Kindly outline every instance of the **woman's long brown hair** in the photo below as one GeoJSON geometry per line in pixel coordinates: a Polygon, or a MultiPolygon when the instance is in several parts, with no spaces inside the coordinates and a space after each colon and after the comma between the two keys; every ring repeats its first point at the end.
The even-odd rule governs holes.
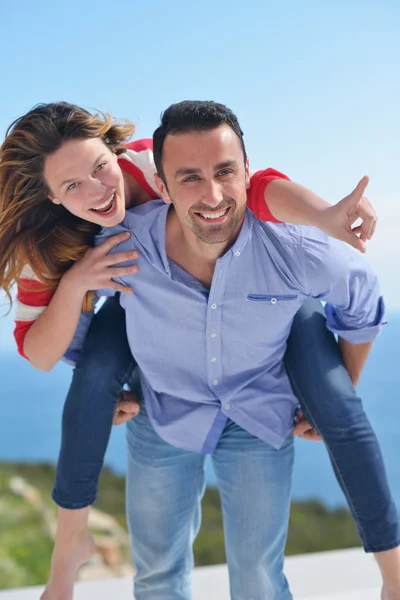
{"type": "MultiPolygon", "coordinates": [[[[43,290],[56,288],[62,276],[75,261],[82,257],[86,250],[93,246],[94,238],[99,226],[76,217],[60,205],[53,204],[49,199],[49,190],[43,175],[45,158],[58,150],[66,140],[100,137],[117,155],[124,151],[124,145],[135,131],[134,125],[128,122],[116,123],[109,114],[91,114],[80,107],[62,102],[39,105],[11,124],[6,133],[6,137],[0,149],[0,285],[12,303],[11,288],[20,275],[24,265],[28,264],[43,285],[43,290]]],[[[90,295],[86,294],[83,309],[90,309],[90,295]]]]}

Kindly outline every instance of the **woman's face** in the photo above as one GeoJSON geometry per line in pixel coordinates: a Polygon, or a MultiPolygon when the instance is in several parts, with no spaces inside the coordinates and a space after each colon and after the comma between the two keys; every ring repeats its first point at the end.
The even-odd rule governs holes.
{"type": "Polygon", "coordinates": [[[50,191],[49,199],[54,203],[63,205],[69,212],[82,219],[107,227],[114,226],[123,220],[125,213],[125,200],[123,175],[117,161],[117,157],[107,146],[100,137],[67,141],[55,152],[45,159],[44,170],[44,176],[50,191]]]}

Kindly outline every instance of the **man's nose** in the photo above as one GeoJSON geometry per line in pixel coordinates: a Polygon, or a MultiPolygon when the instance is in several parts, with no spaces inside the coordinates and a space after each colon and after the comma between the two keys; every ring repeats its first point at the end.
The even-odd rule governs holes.
{"type": "Polygon", "coordinates": [[[212,207],[217,207],[223,200],[223,192],[222,187],[220,183],[215,181],[211,181],[207,187],[207,189],[205,201],[212,207]]]}

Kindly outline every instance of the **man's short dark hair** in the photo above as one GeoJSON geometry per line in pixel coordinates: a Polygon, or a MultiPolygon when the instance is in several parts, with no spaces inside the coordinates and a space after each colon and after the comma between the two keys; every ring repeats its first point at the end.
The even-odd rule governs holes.
{"type": "Polygon", "coordinates": [[[236,134],[240,140],[244,156],[244,160],[246,160],[246,152],[243,138],[243,134],[237,118],[233,112],[224,105],[211,101],[184,101],[172,105],[161,115],[161,124],[155,131],[153,135],[153,143],[154,159],[157,171],[159,175],[165,183],[165,178],[162,165],[162,156],[164,143],[167,136],[192,131],[205,131],[213,129],[225,124],[229,126],[236,134]]]}

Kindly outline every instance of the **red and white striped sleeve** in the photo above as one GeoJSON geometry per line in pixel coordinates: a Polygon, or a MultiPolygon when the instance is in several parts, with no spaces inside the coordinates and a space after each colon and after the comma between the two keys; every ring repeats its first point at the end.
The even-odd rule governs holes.
{"type": "Polygon", "coordinates": [[[131,142],[126,145],[126,149],[123,154],[118,157],[118,162],[122,170],[132,175],[141,186],[149,195],[151,199],[158,199],[160,195],[155,183],[154,176],[156,172],[153,154],[153,143],[152,139],[142,139],[131,142]]]}
{"type": "MultiPolygon", "coordinates": [[[[23,350],[25,337],[30,327],[48,306],[56,290],[45,290],[43,283],[39,281],[30,267],[26,264],[17,283],[17,299],[15,303],[15,324],[14,335],[17,345],[18,351],[23,357],[27,358],[23,350]]],[[[127,144],[125,152],[118,159],[120,167],[125,171],[133,175],[138,182],[149,194],[151,198],[158,199],[159,195],[154,180],[155,168],[153,156],[153,143],[151,139],[141,139],[127,144]]]]}
{"type": "Polygon", "coordinates": [[[26,264],[17,283],[17,298],[15,304],[15,322],[14,337],[16,341],[19,354],[25,358],[27,358],[23,350],[24,342],[26,334],[31,326],[47,307],[54,294],[54,290],[44,289],[44,284],[40,282],[30,267],[26,264]]]}
{"type": "Polygon", "coordinates": [[[265,201],[264,195],[266,187],[273,181],[279,179],[290,180],[287,176],[277,170],[270,168],[264,170],[258,171],[252,175],[250,180],[251,185],[247,192],[247,204],[250,209],[260,220],[281,223],[271,213],[265,201]]]}

